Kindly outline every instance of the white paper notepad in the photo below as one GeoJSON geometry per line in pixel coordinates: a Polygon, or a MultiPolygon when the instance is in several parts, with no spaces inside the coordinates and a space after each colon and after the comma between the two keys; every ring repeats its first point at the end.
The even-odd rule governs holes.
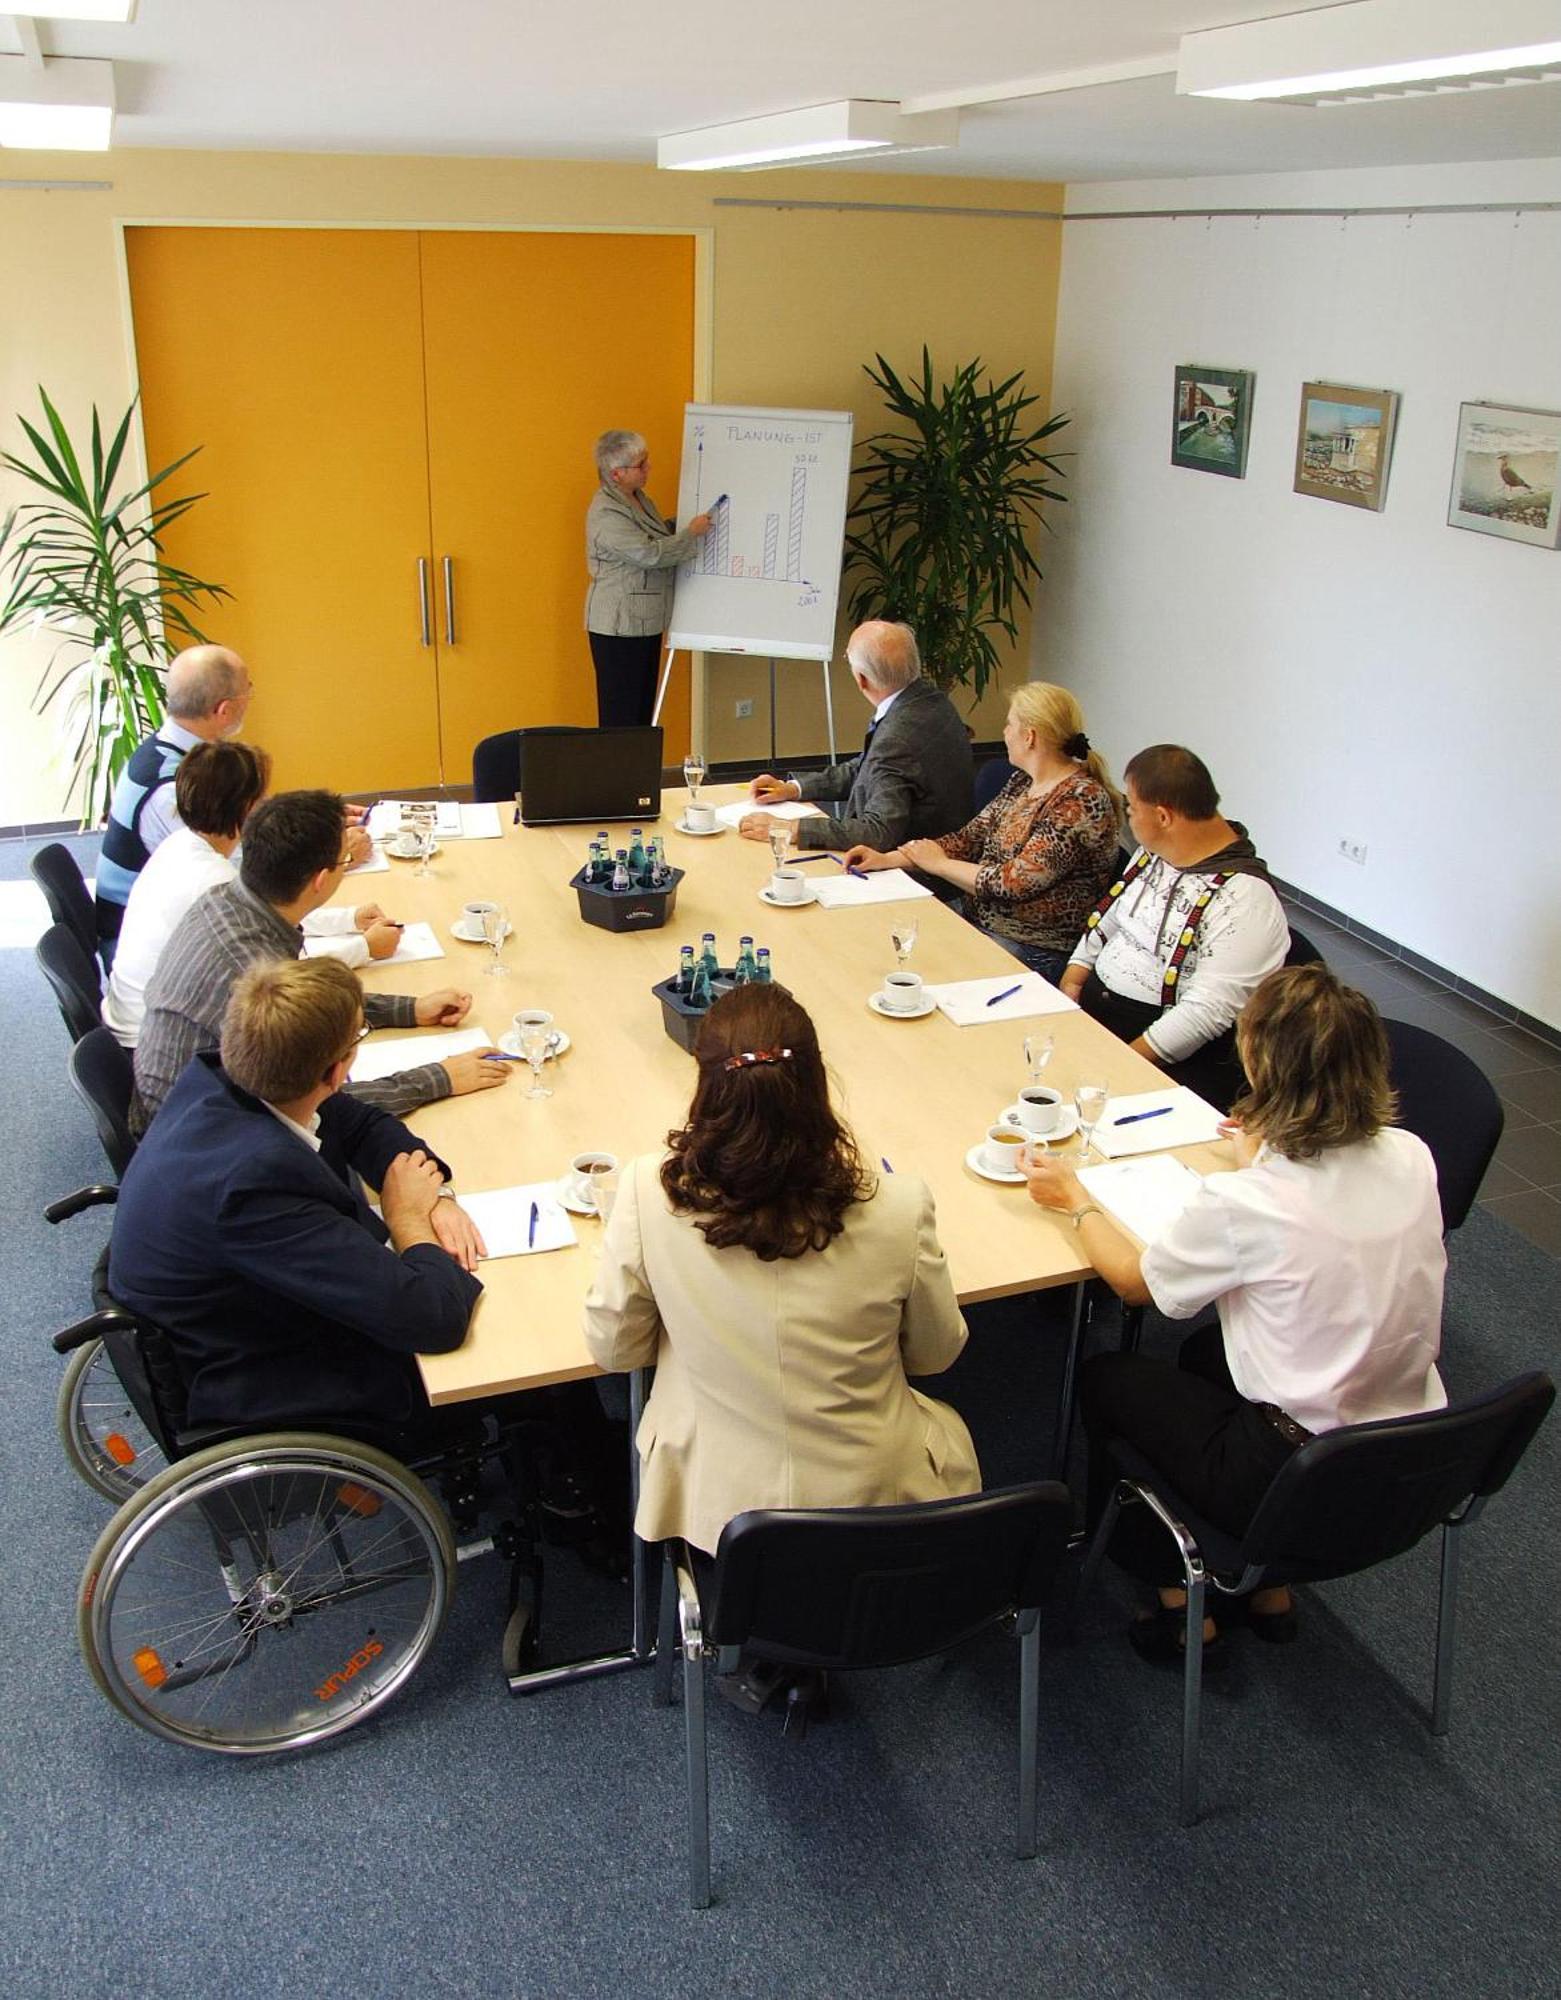
{"type": "Polygon", "coordinates": [[[555,1181],[457,1195],[458,1205],[468,1214],[484,1239],[487,1261],[505,1257],[539,1253],[573,1246],[578,1240],[569,1217],[559,1200],[555,1181]],[[533,1202],[538,1212],[533,1238],[530,1219],[533,1202]]]}
{"type": "MultiPolygon", "coordinates": [[[[431,925],[424,921],[405,924],[397,950],[387,958],[368,962],[371,966],[387,966],[441,958],[446,954],[431,925]]],[[[305,938],[303,956],[310,957],[333,955],[329,948],[340,940],[337,936],[320,938],[305,938]]]]}
{"type": "Polygon", "coordinates": [[[479,1027],[449,1031],[438,1031],[389,1039],[370,1038],[361,1044],[349,1075],[353,1083],[377,1081],[402,1070],[445,1059],[459,1054],[493,1046],[489,1034],[479,1027]]]}
{"type": "Polygon", "coordinates": [[[1181,1162],[1165,1156],[1112,1162],[1079,1170],[1078,1177],[1090,1197],[1146,1245],[1155,1241],[1183,1210],[1201,1184],[1200,1176],[1181,1162]]]}
{"type": "Polygon", "coordinates": [[[718,823],[736,829],[743,818],[752,812],[763,812],[777,819],[793,821],[819,816],[820,808],[813,804],[791,801],[775,803],[762,803],[750,798],[716,807],[715,814],[718,823]]]}
{"type": "Polygon", "coordinates": [[[1016,960],[1012,973],[925,987],[943,1014],[957,1026],[978,1025],[1077,1010],[1077,1004],[1037,974],[1026,972],[1016,960]]]}
{"type": "Polygon", "coordinates": [[[462,837],[462,808],[459,802],[451,800],[427,801],[380,800],[371,809],[367,823],[371,836],[382,838],[399,830],[404,806],[415,806],[420,809],[434,807],[436,835],[441,839],[462,837]]]}
{"type": "Polygon", "coordinates": [[[466,839],[499,839],[502,833],[498,806],[491,802],[460,804],[460,835],[466,839]]]}
{"type": "Polygon", "coordinates": [[[376,844],[367,858],[347,871],[349,878],[365,874],[389,871],[389,860],[380,846],[376,844]]]}
{"type": "Polygon", "coordinates": [[[888,869],[858,876],[839,871],[813,877],[816,901],[824,908],[851,908],[931,898],[932,892],[918,883],[904,870],[888,869]]]}
{"type": "Polygon", "coordinates": [[[1111,1160],[1219,1139],[1222,1114],[1195,1093],[1183,1087],[1170,1087],[1109,1099],[1093,1137],[1096,1149],[1111,1160]],[[1147,1118],[1136,1116],[1146,1111],[1157,1114],[1147,1118]]]}

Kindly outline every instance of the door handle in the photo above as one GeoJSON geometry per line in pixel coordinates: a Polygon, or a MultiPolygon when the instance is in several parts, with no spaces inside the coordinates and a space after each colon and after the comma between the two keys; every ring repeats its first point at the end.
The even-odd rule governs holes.
{"type": "Polygon", "coordinates": [[[456,642],[454,589],[453,584],[453,561],[450,555],[445,555],[442,560],[445,601],[445,635],[446,643],[453,647],[456,642]]]}
{"type": "Polygon", "coordinates": [[[421,643],[426,649],[432,642],[429,591],[429,566],[426,558],[420,556],[417,560],[421,638],[421,643]]]}

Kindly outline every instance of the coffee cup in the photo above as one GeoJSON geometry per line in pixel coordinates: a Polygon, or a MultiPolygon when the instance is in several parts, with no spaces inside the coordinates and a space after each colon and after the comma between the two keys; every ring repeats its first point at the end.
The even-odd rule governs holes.
{"type": "Polygon", "coordinates": [[[492,901],[477,900],[464,903],[462,913],[462,926],[469,934],[481,937],[484,932],[485,921],[500,907],[492,901]]]}
{"type": "Polygon", "coordinates": [[[1028,1132],[1040,1135],[1052,1132],[1059,1122],[1062,1101],[1060,1092],[1044,1086],[1031,1086],[1021,1090],[1017,1103],[1005,1116],[1009,1122],[1021,1126],[1028,1132]]]}
{"type": "Polygon", "coordinates": [[[1024,1131],[1006,1121],[990,1127],[981,1148],[982,1165],[990,1172],[1005,1174],[1020,1172],[1027,1141],[1024,1131]]]}
{"type": "Polygon", "coordinates": [[[715,808],[707,803],[691,801],[685,805],[683,819],[684,827],[698,831],[712,830],[716,823],[715,808]]]}
{"type": "Polygon", "coordinates": [[[591,1201],[592,1186],[597,1178],[616,1174],[620,1165],[617,1157],[609,1151],[597,1149],[577,1154],[571,1161],[568,1176],[569,1188],[576,1199],[583,1203],[591,1201]]]}
{"type": "Polygon", "coordinates": [[[401,858],[412,858],[421,852],[421,842],[418,832],[410,829],[402,829],[388,839],[386,845],[392,853],[401,858]]]}
{"type": "Polygon", "coordinates": [[[774,871],[770,879],[770,892],[773,899],[781,903],[795,903],[803,900],[808,892],[808,879],[796,868],[779,868],[774,871]]]}
{"type": "Polygon", "coordinates": [[[923,982],[919,974],[904,970],[896,970],[885,975],[882,983],[881,996],[882,1004],[891,1011],[905,1013],[915,1012],[921,1006],[923,982]]]}

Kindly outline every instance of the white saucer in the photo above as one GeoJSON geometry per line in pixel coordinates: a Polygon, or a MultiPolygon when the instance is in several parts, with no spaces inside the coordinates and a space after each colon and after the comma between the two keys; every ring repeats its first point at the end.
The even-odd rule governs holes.
{"type": "Polygon", "coordinates": [[[1059,1105],[1057,1124],[1046,1133],[1031,1133],[1028,1128],[1023,1126],[1019,1117],[1019,1105],[1015,1103],[1005,1108],[994,1122],[1005,1122],[1025,1131],[1029,1137],[1053,1143],[1065,1141],[1077,1131],[1079,1122],[1076,1107],[1066,1104],[1059,1105]]]}
{"type": "MultiPolygon", "coordinates": [[[[450,926],[451,935],[462,941],[477,944],[488,942],[480,932],[467,929],[461,920],[454,920],[450,926]]],[[[503,935],[506,939],[514,933],[514,925],[507,920],[504,922],[503,935]]]]}
{"type": "Polygon", "coordinates": [[[556,1183],[557,1195],[560,1204],[570,1213],[577,1216],[595,1217],[596,1208],[582,1201],[571,1185],[569,1178],[565,1176],[556,1183]]]}
{"type": "Polygon", "coordinates": [[[724,833],[727,829],[719,822],[707,828],[696,828],[688,825],[680,818],[673,822],[674,829],[687,836],[697,838],[710,837],[724,833]]]}
{"type": "Polygon", "coordinates": [[[1016,1171],[1011,1174],[994,1173],[984,1163],[982,1157],[984,1141],[970,1148],[965,1157],[965,1165],[980,1177],[990,1182],[1011,1186],[1025,1185],[1024,1173],[1016,1171]]]}
{"type": "MultiPolygon", "coordinates": [[[[517,1037],[511,1029],[505,1032],[499,1037],[497,1045],[501,1052],[513,1056],[518,1056],[522,1054],[517,1037]]],[[[567,1052],[571,1045],[571,1039],[565,1031],[555,1029],[558,1039],[557,1044],[546,1059],[550,1060],[567,1052]]]]}
{"type": "Polygon", "coordinates": [[[776,897],[767,885],[758,891],[759,899],[772,908],[791,909],[806,907],[816,901],[816,894],[813,885],[809,883],[803,896],[787,900],[776,897]]]}
{"type": "Polygon", "coordinates": [[[925,1018],[936,1010],[937,1003],[932,996],[924,993],[921,1004],[916,1009],[893,1009],[883,1004],[880,992],[869,996],[867,1005],[876,1013],[885,1018],[900,1020],[915,1020],[925,1018]]]}
{"type": "MultiPolygon", "coordinates": [[[[387,840],[384,844],[383,851],[390,859],[409,861],[415,861],[420,858],[420,847],[406,852],[400,851],[393,842],[387,840]]],[[[438,854],[441,850],[441,844],[436,838],[430,845],[429,852],[430,856],[438,854]]]]}

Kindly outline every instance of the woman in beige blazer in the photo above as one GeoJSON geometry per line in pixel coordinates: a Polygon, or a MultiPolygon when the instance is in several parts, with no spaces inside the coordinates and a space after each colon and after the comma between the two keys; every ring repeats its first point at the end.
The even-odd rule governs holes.
{"type": "Polygon", "coordinates": [[[637,433],[613,429],[596,440],[595,457],[601,485],[587,512],[586,551],[590,580],[584,618],[597,681],[599,727],[645,725],[651,722],[661,638],[669,620],[676,567],[691,557],[710,525],[710,514],[697,515],[681,533],[659,513],[644,492],[649,460],[645,439],[637,433]]]}
{"type": "Polygon", "coordinates": [[[702,1024],[695,1052],[700,1070],[688,1122],[663,1156],[640,1156],[625,1169],[586,1309],[586,1339],[598,1364],[612,1372],[655,1364],[656,1379],[637,1436],[643,1472],[636,1530],[647,1541],[679,1536],[710,1554],[728,1520],[746,1509],[854,1506],[936,1500],[981,1489],[973,1443],[959,1415],[911,1388],[906,1376],[941,1372],[961,1353],[966,1337],[925,1186],[911,1175],[871,1176],[832,1109],[813,1023],[782,987],[748,985],[719,1000],[702,1024]]]}

